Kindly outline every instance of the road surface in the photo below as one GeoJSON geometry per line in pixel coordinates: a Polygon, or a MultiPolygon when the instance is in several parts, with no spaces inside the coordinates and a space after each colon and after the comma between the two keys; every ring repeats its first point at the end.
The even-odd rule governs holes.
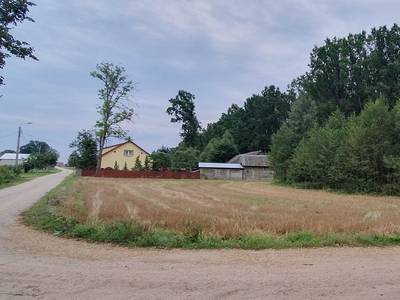
{"type": "Polygon", "coordinates": [[[203,250],[197,251],[175,250],[129,249],[108,245],[101,245],[59,238],[27,228],[18,222],[18,213],[28,207],[71,172],[65,169],[63,172],[39,178],[18,186],[0,190],[0,299],[265,299],[400,299],[400,248],[350,248],[344,247],[313,249],[246,251],[240,250],[203,250]]]}

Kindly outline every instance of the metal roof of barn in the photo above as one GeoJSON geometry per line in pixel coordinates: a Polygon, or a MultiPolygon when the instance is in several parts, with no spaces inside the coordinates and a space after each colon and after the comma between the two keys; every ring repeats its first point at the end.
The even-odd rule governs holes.
{"type": "MultiPolygon", "coordinates": [[[[15,160],[16,158],[16,153],[6,153],[1,156],[0,157],[1,160],[15,160]]],[[[21,154],[21,152],[18,156],[19,159],[26,159],[28,158],[30,154],[21,154]]]]}
{"type": "Polygon", "coordinates": [[[237,155],[230,159],[227,163],[240,163],[242,157],[255,156],[263,156],[264,154],[261,150],[260,151],[256,151],[240,154],[237,155]]]}
{"type": "Polygon", "coordinates": [[[221,169],[244,169],[242,168],[244,167],[239,164],[220,163],[209,163],[199,162],[199,168],[204,168],[221,169]]]}

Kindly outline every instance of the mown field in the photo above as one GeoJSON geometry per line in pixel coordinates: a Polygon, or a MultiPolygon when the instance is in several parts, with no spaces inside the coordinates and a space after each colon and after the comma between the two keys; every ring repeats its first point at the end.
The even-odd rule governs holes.
{"type": "Polygon", "coordinates": [[[69,180],[69,188],[60,188],[71,192],[64,194],[62,201],[50,194],[47,203],[57,203],[57,216],[61,216],[70,223],[70,230],[58,229],[60,233],[64,231],[71,236],[87,238],[94,241],[114,242],[114,239],[133,246],[155,246],[178,247],[190,244],[190,247],[218,247],[265,248],[277,248],[298,246],[370,245],[400,244],[400,198],[367,196],[342,195],[322,191],[302,190],[279,186],[260,181],[223,181],[128,179],[113,179],[81,177],[69,180]],[[102,233],[100,229],[108,231],[102,233]]]}

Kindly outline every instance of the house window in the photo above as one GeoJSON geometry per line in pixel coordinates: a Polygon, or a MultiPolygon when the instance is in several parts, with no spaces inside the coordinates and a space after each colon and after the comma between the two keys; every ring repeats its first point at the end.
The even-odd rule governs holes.
{"type": "Polygon", "coordinates": [[[133,150],[124,150],[124,156],[131,157],[133,156],[133,150]]]}

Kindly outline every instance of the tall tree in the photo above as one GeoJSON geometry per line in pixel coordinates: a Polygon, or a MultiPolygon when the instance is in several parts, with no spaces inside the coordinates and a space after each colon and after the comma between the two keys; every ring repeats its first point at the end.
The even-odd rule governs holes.
{"type": "Polygon", "coordinates": [[[303,92],[301,92],[298,98],[293,103],[290,109],[288,121],[284,123],[282,127],[274,134],[272,136],[269,156],[272,165],[275,171],[275,178],[286,182],[288,168],[295,149],[303,138],[308,137],[308,133],[311,128],[313,128],[316,123],[317,114],[315,103],[310,96],[303,92]]]}
{"type": "Polygon", "coordinates": [[[78,168],[79,169],[87,169],[92,170],[96,169],[97,163],[98,151],[98,147],[96,139],[93,133],[89,131],[84,130],[80,132],[79,131],[77,137],[69,146],[74,149],[73,153],[70,156],[69,162],[69,166],[78,168]]]}
{"type": "MultiPolygon", "coordinates": [[[[29,7],[34,6],[34,3],[26,0],[1,0],[0,3],[0,69],[4,68],[6,59],[13,55],[17,57],[25,59],[27,57],[38,60],[33,54],[34,50],[27,42],[17,40],[11,35],[10,31],[16,26],[26,20],[31,22],[35,21],[27,15],[29,12],[29,7]]],[[[3,85],[4,78],[0,75],[0,85],[3,85]]]]}
{"type": "Polygon", "coordinates": [[[91,72],[90,75],[95,78],[100,80],[104,84],[103,88],[99,90],[99,98],[102,102],[102,104],[97,106],[97,111],[100,115],[100,119],[95,124],[95,133],[99,141],[99,148],[97,164],[97,169],[101,169],[102,154],[106,141],[111,137],[122,138],[127,137],[127,131],[121,127],[121,123],[126,121],[133,122],[135,104],[132,99],[130,92],[134,90],[135,86],[128,78],[123,67],[115,65],[111,63],[102,63],[96,65],[96,70],[91,72]]]}
{"type": "Polygon", "coordinates": [[[225,163],[230,159],[239,153],[238,149],[236,145],[232,136],[229,131],[226,131],[222,138],[215,138],[210,141],[203,151],[200,156],[200,161],[204,162],[208,162],[225,163]]]}
{"type": "Polygon", "coordinates": [[[315,101],[311,97],[311,96],[303,92],[299,96],[293,103],[290,108],[288,120],[288,125],[293,134],[294,141],[293,142],[296,147],[300,140],[307,136],[307,132],[317,123],[317,109],[315,101]]]}
{"type": "Polygon", "coordinates": [[[324,45],[320,47],[315,46],[310,55],[309,72],[295,80],[296,87],[309,93],[316,103],[318,108],[318,122],[322,125],[326,121],[332,112],[338,109],[348,116],[354,113],[360,114],[368,100],[377,100],[381,95],[387,99],[389,107],[393,107],[400,96],[400,54],[399,50],[400,44],[400,27],[395,23],[389,30],[386,26],[372,29],[369,35],[364,31],[359,34],[350,34],[345,38],[327,38],[324,45]]]}
{"type": "Polygon", "coordinates": [[[185,91],[180,90],[175,98],[171,98],[169,101],[172,106],[168,107],[166,113],[171,116],[171,123],[182,123],[181,131],[180,135],[182,138],[184,143],[189,147],[197,147],[198,138],[201,127],[199,122],[195,113],[195,95],[185,91]]]}
{"type": "Polygon", "coordinates": [[[34,140],[36,141],[30,140],[28,143],[20,147],[20,153],[29,154],[34,153],[38,153],[40,154],[48,152],[52,150],[52,148],[45,142],[34,140]]]}
{"type": "Polygon", "coordinates": [[[266,86],[259,95],[254,95],[246,100],[242,109],[235,104],[228,109],[227,113],[223,113],[221,117],[217,122],[208,125],[206,129],[200,134],[200,139],[203,149],[213,138],[222,138],[227,129],[231,133],[240,153],[243,153],[258,150],[267,151],[270,149],[271,137],[282,125],[287,119],[290,108],[290,104],[295,100],[295,93],[291,91],[284,93],[274,86],[266,86]]]}
{"type": "Polygon", "coordinates": [[[247,152],[256,150],[269,151],[272,135],[277,132],[284,122],[287,120],[291,104],[295,98],[295,95],[283,93],[277,88],[272,85],[267,87],[266,87],[261,91],[261,95],[254,95],[246,100],[244,107],[245,112],[244,117],[244,126],[242,130],[243,138],[243,143],[248,146],[244,150],[247,152]]]}

